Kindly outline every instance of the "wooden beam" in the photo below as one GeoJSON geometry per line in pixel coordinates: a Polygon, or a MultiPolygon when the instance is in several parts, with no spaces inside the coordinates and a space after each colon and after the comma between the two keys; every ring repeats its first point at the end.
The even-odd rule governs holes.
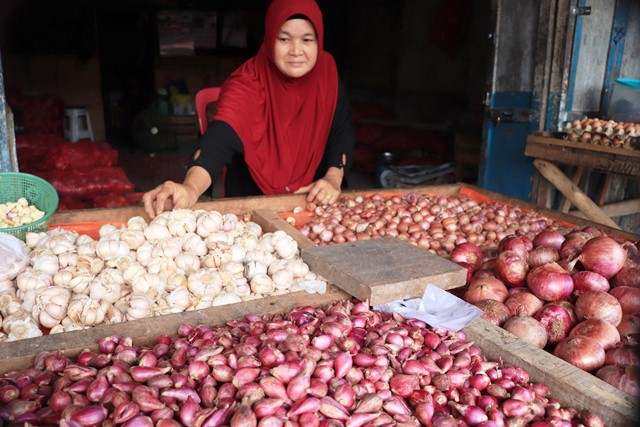
{"type": "Polygon", "coordinates": [[[606,214],[583,192],[575,185],[571,181],[561,170],[551,163],[540,159],[536,159],[533,164],[547,180],[548,180],[583,213],[590,219],[613,228],[620,229],[620,227],[606,214]]]}
{"type": "MultiPolygon", "coordinates": [[[[606,205],[600,207],[602,211],[606,214],[611,217],[618,217],[628,215],[636,214],[640,213],[640,197],[635,199],[631,199],[606,205]]],[[[574,210],[569,212],[570,215],[574,215],[579,217],[586,218],[583,213],[578,210],[574,210]]]]}
{"type": "MultiPolygon", "coordinates": [[[[584,170],[584,167],[580,166],[577,166],[575,170],[574,175],[572,181],[574,185],[579,186],[584,170]]],[[[568,212],[571,207],[571,203],[569,199],[565,197],[560,206],[560,211],[565,213],[568,212]]]]}

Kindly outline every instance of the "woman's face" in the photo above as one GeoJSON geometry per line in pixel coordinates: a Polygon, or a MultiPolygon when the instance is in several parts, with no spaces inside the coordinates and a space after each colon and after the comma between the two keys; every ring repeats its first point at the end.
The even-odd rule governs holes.
{"type": "Polygon", "coordinates": [[[280,71],[287,76],[294,78],[302,77],[312,70],[316,63],[318,55],[318,44],[314,27],[310,22],[304,19],[293,19],[285,21],[282,26],[275,42],[274,54],[275,64],[280,71]]]}

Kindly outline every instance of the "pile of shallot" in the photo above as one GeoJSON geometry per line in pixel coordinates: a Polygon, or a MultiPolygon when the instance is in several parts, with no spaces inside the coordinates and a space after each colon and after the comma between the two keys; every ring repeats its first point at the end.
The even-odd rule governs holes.
{"type": "Polygon", "coordinates": [[[485,359],[479,348],[466,340],[464,334],[429,328],[423,322],[374,311],[365,303],[357,301],[339,301],[321,309],[298,307],[285,316],[249,315],[220,327],[182,325],[176,336],[158,336],[152,346],[138,347],[130,337],[111,336],[100,339],[98,352],[86,351],[71,359],[58,353],[40,353],[31,369],[9,372],[0,377],[0,419],[8,425],[123,426],[159,426],[303,427],[452,426],[603,426],[602,420],[595,414],[561,406],[543,383],[531,383],[527,370],[485,359]]]}
{"type": "MultiPolygon", "coordinates": [[[[320,245],[340,243],[384,237],[396,237],[439,255],[448,255],[457,244],[466,241],[471,242],[482,248],[494,246],[507,235],[522,235],[531,237],[541,230],[557,230],[563,227],[558,221],[535,212],[525,210],[498,202],[478,202],[466,195],[442,196],[410,193],[404,196],[398,195],[387,197],[375,193],[366,197],[358,197],[342,196],[339,201],[331,205],[316,205],[311,203],[306,206],[306,211],[310,213],[309,222],[296,226],[301,233],[320,245]]],[[[289,220],[295,224],[295,220],[292,216],[289,220]]],[[[302,209],[293,211],[298,214],[302,209]]]]}
{"type": "Polygon", "coordinates": [[[298,246],[294,239],[282,231],[264,233],[258,223],[238,218],[235,214],[212,211],[174,210],[159,215],[149,224],[140,216],[130,218],[126,226],[118,228],[108,223],[101,227],[99,240],[64,229],[51,230],[45,233],[28,233],[26,239],[30,260],[30,265],[21,265],[0,282],[0,342],[41,336],[44,329],[52,333],[66,332],[104,324],[118,323],[147,317],[200,309],[297,291],[310,284],[326,286],[326,282],[313,273],[299,255],[298,246]]]}
{"type": "Polygon", "coordinates": [[[468,269],[470,278],[462,299],[481,308],[485,313],[483,317],[539,348],[543,348],[566,361],[600,378],[633,396],[640,396],[640,359],[638,355],[640,334],[640,242],[618,241],[591,227],[584,227],[563,235],[556,231],[544,230],[531,239],[525,236],[509,236],[499,242],[496,251],[482,251],[477,246],[467,242],[459,245],[452,251],[450,259],[468,269]]]}

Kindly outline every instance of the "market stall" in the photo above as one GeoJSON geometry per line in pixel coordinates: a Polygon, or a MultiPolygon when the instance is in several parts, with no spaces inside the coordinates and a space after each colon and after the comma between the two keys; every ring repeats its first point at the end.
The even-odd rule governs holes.
{"type": "MultiPolygon", "coordinates": [[[[105,339],[109,337],[129,337],[137,348],[150,348],[161,343],[181,342],[178,336],[189,337],[184,325],[190,325],[189,330],[200,325],[211,327],[231,327],[264,319],[293,319],[300,315],[300,307],[313,307],[314,311],[310,308],[301,309],[308,316],[319,316],[331,307],[341,307],[349,301],[348,308],[333,308],[349,314],[353,320],[364,312],[378,313],[365,304],[357,303],[352,298],[360,288],[348,279],[365,280],[360,286],[370,286],[375,277],[344,272],[349,267],[362,274],[371,269],[371,262],[378,262],[370,252],[358,252],[358,244],[373,242],[379,245],[383,240],[373,239],[319,246],[300,230],[303,217],[313,220],[316,210],[306,210],[303,196],[271,196],[239,199],[225,199],[201,203],[196,206],[197,210],[237,214],[240,218],[255,221],[265,233],[283,230],[296,241],[302,257],[325,278],[330,279],[326,293],[294,292],[198,310],[131,320],[122,323],[96,325],[91,328],[48,335],[0,344],[0,357],[3,361],[1,369],[6,378],[12,378],[11,373],[37,365],[43,354],[61,354],[73,361],[80,355],[82,360],[102,354],[107,356],[105,339]],[[334,253],[341,253],[337,260],[334,253]]],[[[634,425],[637,421],[637,399],[597,378],[592,374],[579,369],[546,352],[527,343],[481,317],[462,330],[470,344],[461,348],[477,348],[470,355],[480,353],[488,359],[525,369],[532,382],[545,383],[551,397],[564,407],[575,408],[576,413],[566,410],[574,416],[587,417],[586,409],[604,421],[605,425],[634,425]]],[[[395,194],[381,194],[374,191],[363,191],[344,193],[345,199],[355,201],[373,199],[399,202],[425,200],[436,200],[434,206],[447,200],[469,200],[473,203],[504,207],[519,212],[567,231],[575,227],[596,227],[621,240],[638,241],[638,236],[565,214],[467,185],[440,186],[393,190],[395,194]]],[[[60,212],[52,216],[52,229],[62,226],[80,233],[88,233],[98,237],[106,222],[119,227],[128,223],[131,218],[143,215],[140,207],[126,207],[116,209],[60,212]]],[[[400,397],[407,407],[396,414],[392,408],[364,413],[396,417],[394,422],[427,423],[424,412],[426,401],[418,401],[419,390],[438,391],[427,385],[414,385],[416,394],[399,391],[404,386],[397,383],[402,375],[416,375],[399,359],[399,346],[388,361],[396,373],[403,372],[391,388],[394,403],[400,397]]],[[[315,411],[320,417],[353,425],[364,425],[371,422],[358,419],[355,402],[336,411],[335,406],[320,406],[315,411]]],[[[328,360],[332,360],[334,348],[319,343],[324,340],[331,340],[329,329],[310,329],[308,339],[314,338],[314,351],[324,351],[328,360]]],[[[465,409],[461,406],[460,396],[449,395],[445,398],[453,403],[444,405],[451,416],[464,417],[465,409]]],[[[403,271],[394,277],[384,277],[390,282],[414,283],[416,277],[403,278],[403,271]]],[[[166,402],[161,405],[184,410],[186,401],[174,400],[172,405],[166,402]]],[[[408,292],[404,297],[416,297],[416,290],[408,286],[399,285],[408,292]]],[[[457,279],[452,287],[447,281],[441,288],[454,290],[462,285],[457,279]]],[[[410,257],[398,260],[410,270],[414,267],[410,257]]],[[[334,401],[311,395],[306,397],[322,400],[322,405],[331,405],[334,401]]],[[[302,415],[286,405],[292,420],[302,415]]],[[[394,338],[390,337],[384,354],[393,349],[394,338]]],[[[380,314],[372,314],[386,322],[393,322],[390,318],[380,314]]],[[[429,276],[429,269],[422,271],[417,269],[417,276],[429,276]]],[[[327,396],[340,400],[333,387],[327,396]]],[[[485,417],[479,412],[471,424],[485,417]]],[[[438,373],[430,372],[429,377],[432,382],[438,373]]],[[[439,339],[444,340],[455,340],[445,334],[439,339]]],[[[214,405],[206,415],[211,416],[214,408],[223,409],[214,405]]],[[[362,373],[366,376],[366,365],[361,365],[362,373]]],[[[371,347],[361,353],[371,355],[371,347]]],[[[459,270],[454,269],[450,272],[457,277],[459,270]]],[[[441,261],[446,261],[447,254],[442,253],[441,261]]],[[[391,274],[381,265],[384,274],[391,274]]],[[[218,377],[219,386],[225,381],[218,377]]],[[[187,420],[175,415],[183,423],[187,420]]],[[[67,417],[78,416],[67,412],[67,417]]],[[[413,250],[419,250],[416,246],[410,245],[413,250]]],[[[358,405],[363,395],[356,399],[358,405]]],[[[420,336],[429,335],[425,330],[420,336]]],[[[506,411],[514,416],[519,413],[506,411]]],[[[555,414],[563,413],[548,409],[555,414]]]]}

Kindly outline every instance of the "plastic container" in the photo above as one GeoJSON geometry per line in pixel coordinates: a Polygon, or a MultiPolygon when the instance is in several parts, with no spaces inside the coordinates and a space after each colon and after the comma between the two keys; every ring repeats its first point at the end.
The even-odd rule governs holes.
{"type": "Polygon", "coordinates": [[[0,228],[0,232],[8,233],[24,241],[28,232],[38,232],[47,231],[49,226],[50,220],[52,215],[57,209],[59,200],[58,193],[52,185],[43,179],[33,175],[19,172],[2,172],[0,175],[0,203],[16,202],[23,197],[32,205],[44,212],[44,216],[36,221],[16,227],[6,228],[0,228]]]}
{"type": "Polygon", "coordinates": [[[613,86],[612,94],[607,112],[607,117],[618,122],[623,122],[640,123],[640,80],[624,78],[617,78],[613,86]]]}

